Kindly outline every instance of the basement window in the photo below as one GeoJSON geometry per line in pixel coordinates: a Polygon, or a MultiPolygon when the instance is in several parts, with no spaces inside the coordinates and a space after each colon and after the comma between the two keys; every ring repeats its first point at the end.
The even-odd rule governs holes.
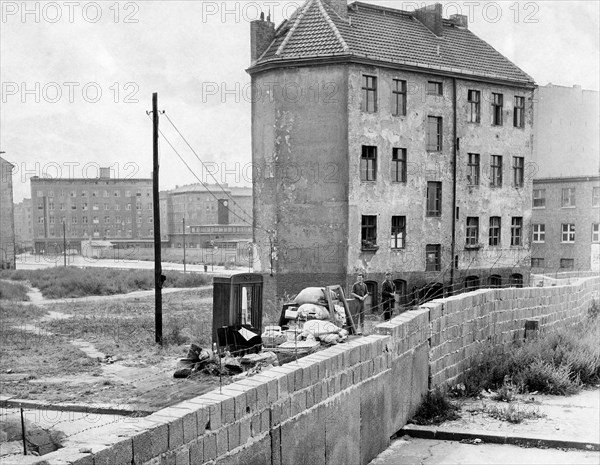
{"type": "Polygon", "coordinates": [[[574,259],[570,259],[562,258],[560,260],[560,268],[563,269],[573,269],[574,267],[574,259]]]}

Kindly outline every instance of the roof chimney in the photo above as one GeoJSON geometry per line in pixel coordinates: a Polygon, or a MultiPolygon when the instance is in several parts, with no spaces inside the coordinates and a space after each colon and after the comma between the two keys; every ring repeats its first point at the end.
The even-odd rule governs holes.
{"type": "Polygon", "coordinates": [[[433,5],[429,5],[419,9],[415,10],[415,17],[421,22],[437,36],[442,36],[443,25],[442,22],[442,5],[438,3],[433,5]]]}
{"type": "Polygon", "coordinates": [[[347,0],[324,0],[328,5],[332,7],[335,11],[341,18],[346,19],[348,18],[348,9],[347,0]]]}
{"type": "Polygon", "coordinates": [[[261,13],[260,19],[252,21],[250,25],[251,43],[251,61],[254,62],[265,52],[273,40],[275,35],[275,25],[270,20],[270,14],[266,21],[264,19],[264,13],[261,13]]]}
{"type": "Polygon", "coordinates": [[[451,21],[456,25],[463,28],[468,29],[468,18],[466,15],[454,14],[450,16],[450,21],[451,21]]]}

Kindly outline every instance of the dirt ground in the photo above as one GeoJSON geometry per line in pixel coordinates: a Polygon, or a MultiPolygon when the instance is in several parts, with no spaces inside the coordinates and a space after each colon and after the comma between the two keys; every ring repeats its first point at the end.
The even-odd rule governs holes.
{"type": "Polygon", "coordinates": [[[192,379],[174,379],[173,374],[192,342],[210,348],[212,312],[212,288],[201,288],[170,293],[163,296],[163,348],[154,343],[154,292],[137,293],[119,298],[70,299],[66,301],[48,301],[36,295],[34,306],[2,301],[0,334],[3,341],[0,351],[0,388],[3,396],[54,403],[70,403],[127,407],[145,410],[156,410],[185,398],[201,394],[228,380],[200,375],[192,379]]]}

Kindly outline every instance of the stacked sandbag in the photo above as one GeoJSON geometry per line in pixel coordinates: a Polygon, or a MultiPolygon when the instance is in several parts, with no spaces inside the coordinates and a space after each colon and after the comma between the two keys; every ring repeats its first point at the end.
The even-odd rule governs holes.
{"type": "Polygon", "coordinates": [[[308,338],[313,337],[323,343],[330,344],[334,344],[345,341],[348,336],[348,332],[345,330],[328,321],[318,320],[310,320],[304,324],[302,336],[308,338]]]}
{"type": "Polygon", "coordinates": [[[313,319],[322,320],[326,320],[330,318],[329,312],[326,307],[316,304],[306,303],[301,305],[298,309],[297,318],[303,320],[309,320],[313,319]]]}
{"type": "Polygon", "coordinates": [[[327,305],[327,301],[325,297],[325,289],[318,287],[309,287],[304,289],[295,297],[294,302],[295,303],[300,306],[305,304],[327,305]]]}

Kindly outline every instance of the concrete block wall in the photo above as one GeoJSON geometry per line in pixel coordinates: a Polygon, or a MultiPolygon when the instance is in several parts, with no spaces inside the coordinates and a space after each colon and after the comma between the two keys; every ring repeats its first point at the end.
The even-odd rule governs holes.
{"type": "Polygon", "coordinates": [[[332,347],[283,366],[264,371],[254,377],[236,382],[142,418],[133,418],[90,430],[88,448],[92,453],[81,453],[81,443],[40,457],[14,463],[68,465],[172,464],[176,465],[217,464],[229,465],[268,464],[272,465],[367,464],[389,445],[391,436],[405,425],[429,389],[455,380],[468,357],[478,351],[486,341],[504,344],[522,336],[526,319],[539,318],[542,327],[573,323],[583,318],[593,298],[598,298],[599,278],[584,278],[571,285],[548,288],[521,288],[482,290],[426,304],[378,326],[378,334],[358,339],[332,347]]]}

